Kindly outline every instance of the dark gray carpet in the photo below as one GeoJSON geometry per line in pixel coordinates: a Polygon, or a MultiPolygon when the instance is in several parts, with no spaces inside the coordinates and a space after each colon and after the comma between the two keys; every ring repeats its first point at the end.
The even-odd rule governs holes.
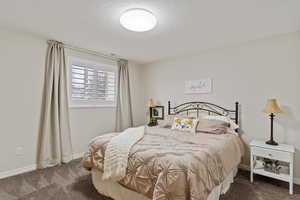
{"type": "MultiPolygon", "coordinates": [[[[0,180],[0,200],[110,200],[110,198],[105,197],[97,193],[92,184],[90,174],[82,168],[79,160],[77,160],[65,165],[31,172],[5,179],[0,180]]],[[[291,196],[288,193],[288,184],[259,176],[255,176],[255,184],[250,184],[248,176],[248,172],[240,171],[235,182],[228,193],[222,196],[221,200],[293,200],[297,199],[300,200],[300,186],[295,186],[295,195],[291,196]]]]}

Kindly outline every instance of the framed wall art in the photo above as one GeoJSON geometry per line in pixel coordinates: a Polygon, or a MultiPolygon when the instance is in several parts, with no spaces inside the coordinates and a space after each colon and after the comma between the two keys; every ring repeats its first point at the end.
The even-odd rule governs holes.
{"type": "Polygon", "coordinates": [[[163,120],[164,118],[164,106],[153,106],[155,107],[151,107],[150,110],[150,118],[156,118],[158,120],[163,120]]]}
{"type": "Polygon", "coordinates": [[[185,81],[185,93],[188,94],[208,93],[210,93],[212,92],[212,79],[210,78],[205,78],[207,79],[191,80],[185,81]]]}

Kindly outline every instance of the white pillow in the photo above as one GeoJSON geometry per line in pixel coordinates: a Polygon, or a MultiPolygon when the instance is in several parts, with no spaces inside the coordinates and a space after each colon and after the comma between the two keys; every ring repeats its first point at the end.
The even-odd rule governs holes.
{"type": "Polygon", "coordinates": [[[184,118],[178,117],[174,117],[174,119],[171,129],[174,130],[186,131],[187,132],[196,133],[196,131],[197,125],[199,120],[198,119],[184,118]]]}
{"type": "Polygon", "coordinates": [[[177,115],[168,115],[166,116],[165,116],[163,121],[159,123],[159,127],[162,128],[171,128],[175,117],[181,117],[177,115]]]}
{"type": "Polygon", "coordinates": [[[234,130],[239,128],[239,126],[232,120],[228,117],[227,116],[213,115],[207,115],[202,117],[203,119],[212,120],[218,120],[226,122],[230,124],[230,128],[234,130]]]}

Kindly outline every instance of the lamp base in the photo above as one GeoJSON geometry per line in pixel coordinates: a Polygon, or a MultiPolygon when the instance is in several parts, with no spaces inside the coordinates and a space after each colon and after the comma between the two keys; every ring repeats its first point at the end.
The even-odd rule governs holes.
{"type": "Polygon", "coordinates": [[[279,144],[273,140],[269,140],[269,141],[264,142],[269,145],[272,145],[277,146],[279,144]]]}

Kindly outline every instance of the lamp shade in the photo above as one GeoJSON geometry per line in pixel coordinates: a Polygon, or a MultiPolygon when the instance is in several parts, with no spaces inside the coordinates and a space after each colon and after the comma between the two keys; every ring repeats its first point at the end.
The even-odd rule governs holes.
{"type": "Polygon", "coordinates": [[[150,99],[148,103],[148,107],[155,107],[155,105],[153,99],[150,99]]]}
{"type": "Polygon", "coordinates": [[[266,106],[266,107],[261,111],[269,114],[272,113],[281,113],[283,112],[279,106],[278,105],[276,99],[268,99],[266,106]]]}

